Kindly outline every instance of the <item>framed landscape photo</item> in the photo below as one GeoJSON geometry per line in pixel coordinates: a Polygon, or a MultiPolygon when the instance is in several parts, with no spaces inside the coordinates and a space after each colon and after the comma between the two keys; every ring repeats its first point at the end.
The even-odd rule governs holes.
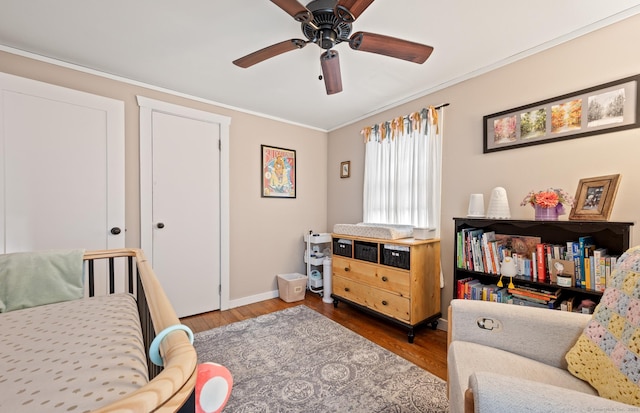
{"type": "Polygon", "coordinates": [[[340,163],[340,178],[346,178],[350,177],[350,161],[345,161],[340,163]]]}
{"type": "Polygon", "coordinates": [[[261,158],[262,164],[261,171],[262,175],[261,180],[261,196],[269,198],[296,198],[296,151],[294,150],[275,147],[265,145],[261,145],[261,158]]]}
{"type": "Polygon", "coordinates": [[[585,220],[604,221],[608,220],[612,209],[620,180],[620,174],[582,179],[580,180],[575,198],[575,201],[569,216],[569,220],[585,220]]]}
{"type": "Polygon", "coordinates": [[[483,152],[486,153],[606,133],[640,127],[640,107],[637,102],[640,91],[640,74],[572,93],[489,115],[483,117],[483,152]]]}

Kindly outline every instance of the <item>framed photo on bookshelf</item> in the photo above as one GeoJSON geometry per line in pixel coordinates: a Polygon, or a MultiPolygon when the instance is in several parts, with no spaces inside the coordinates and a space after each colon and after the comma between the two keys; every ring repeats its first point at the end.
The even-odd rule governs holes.
{"type": "Polygon", "coordinates": [[[640,93],[640,74],[586,89],[489,115],[483,117],[483,153],[487,153],[515,148],[589,136],[640,127],[640,108],[637,97],[640,93]]]}
{"type": "Polygon", "coordinates": [[[620,181],[620,174],[589,178],[581,179],[579,183],[574,203],[569,216],[569,220],[583,220],[608,221],[620,181]]]}

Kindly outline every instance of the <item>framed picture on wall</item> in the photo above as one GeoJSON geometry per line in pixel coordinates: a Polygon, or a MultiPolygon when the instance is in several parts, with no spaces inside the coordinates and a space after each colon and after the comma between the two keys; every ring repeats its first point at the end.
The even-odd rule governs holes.
{"type": "Polygon", "coordinates": [[[341,162],[340,169],[340,178],[346,178],[350,177],[350,161],[343,161],[345,162],[341,162]]]}
{"type": "Polygon", "coordinates": [[[266,145],[261,145],[261,196],[268,198],[296,198],[296,150],[280,148],[266,145]]]}
{"type": "Polygon", "coordinates": [[[640,127],[640,105],[638,105],[638,96],[640,92],[640,74],[590,88],[512,109],[489,115],[483,117],[483,152],[486,153],[601,134],[640,127]]]}

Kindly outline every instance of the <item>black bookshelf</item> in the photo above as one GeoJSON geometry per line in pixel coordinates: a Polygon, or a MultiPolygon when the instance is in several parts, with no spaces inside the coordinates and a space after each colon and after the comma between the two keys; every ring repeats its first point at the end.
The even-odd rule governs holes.
{"type": "MultiPolygon", "coordinates": [[[[454,218],[455,226],[454,240],[458,239],[457,235],[461,230],[471,228],[481,229],[485,232],[494,231],[498,234],[502,234],[540,237],[543,243],[564,244],[568,241],[577,241],[580,236],[592,236],[596,245],[608,249],[609,254],[620,255],[630,247],[630,232],[634,222],[578,221],[546,221],[464,218],[454,218]]],[[[565,290],[583,298],[589,298],[596,302],[600,299],[602,292],[591,289],[576,287],[562,287],[546,282],[539,282],[532,279],[513,277],[514,284],[547,289],[551,286],[565,290]]],[[[470,277],[480,280],[484,284],[494,284],[499,280],[499,275],[485,273],[458,268],[457,264],[458,248],[457,242],[454,241],[454,286],[453,297],[457,298],[458,280],[470,277]]]]}

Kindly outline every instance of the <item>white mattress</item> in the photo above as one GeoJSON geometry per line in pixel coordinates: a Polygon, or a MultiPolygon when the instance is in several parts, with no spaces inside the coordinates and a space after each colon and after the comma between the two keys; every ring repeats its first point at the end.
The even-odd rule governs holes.
{"type": "Polygon", "coordinates": [[[362,237],[382,239],[390,239],[411,238],[413,235],[413,226],[407,225],[377,224],[373,223],[360,223],[356,224],[335,224],[333,231],[336,234],[355,236],[362,237]]]}
{"type": "Polygon", "coordinates": [[[148,383],[146,357],[135,299],[131,295],[123,293],[114,295],[75,300],[29,308],[0,314],[0,394],[0,412],[86,412],[101,407],[117,400],[148,383]]]}

